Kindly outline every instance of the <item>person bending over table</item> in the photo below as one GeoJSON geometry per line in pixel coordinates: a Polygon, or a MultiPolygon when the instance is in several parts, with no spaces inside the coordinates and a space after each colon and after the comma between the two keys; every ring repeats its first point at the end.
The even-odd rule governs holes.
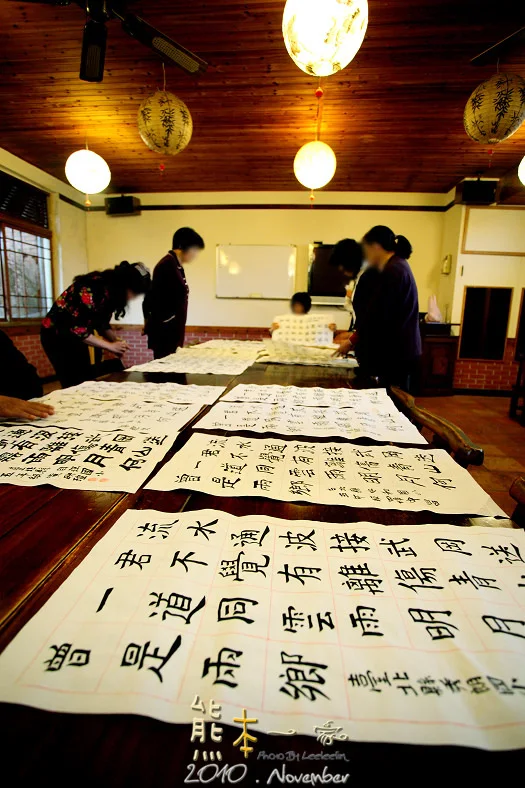
{"type": "Polygon", "coordinates": [[[54,409],[42,403],[27,402],[24,400],[42,396],[43,392],[42,385],[34,366],[29,363],[23,354],[14,344],[8,335],[0,330],[0,366],[2,370],[2,376],[0,382],[0,418],[22,418],[32,420],[54,414],[54,409]]]}
{"type": "Polygon", "coordinates": [[[334,340],[340,344],[339,355],[346,355],[353,349],[357,341],[357,333],[359,322],[362,318],[374,293],[378,283],[379,271],[371,267],[363,260],[364,254],[361,244],[352,239],[343,239],[336,244],[332,252],[329,263],[340,271],[348,282],[347,289],[347,297],[345,307],[351,314],[351,319],[349,330],[334,340]]]}
{"type": "Polygon", "coordinates": [[[380,384],[386,386],[396,385],[407,391],[414,387],[419,368],[422,349],[419,321],[418,290],[408,259],[412,252],[411,243],[403,236],[394,234],[390,228],[383,226],[375,226],[363,237],[363,247],[368,264],[379,273],[378,283],[366,309],[358,320],[356,353],[361,371],[370,378],[377,379],[380,384]]]}
{"type": "MultiPolygon", "coordinates": [[[[290,298],[290,309],[292,314],[299,315],[305,315],[309,313],[311,309],[312,303],[310,295],[306,292],[297,292],[290,298]]],[[[272,333],[280,327],[278,322],[274,321],[270,328],[270,332],[272,333]]],[[[327,326],[333,331],[336,331],[336,325],[332,323],[327,326]]]]}
{"type": "Polygon", "coordinates": [[[151,290],[144,300],[143,307],[145,322],[144,332],[148,337],[148,347],[153,350],[155,359],[159,359],[176,352],[184,343],[188,306],[189,291],[183,265],[195,260],[205,245],[201,236],[193,229],[185,227],[177,230],[173,236],[172,249],[157,264],[154,269],[151,290]]]}
{"type": "Polygon", "coordinates": [[[109,327],[113,314],[117,320],[124,315],[129,301],[148,291],[151,281],[148,269],[141,263],[123,261],[114,268],[78,276],[54,303],[48,314],[42,321],[41,340],[45,351],[50,360],[63,387],[75,385],[94,377],[96,369],[91,363],[89,346],[110,352],[118,358],[122,357],[128,347],[126,342],[118,339],[118,334],[109,327]],[[101,335],[95,337],[94,331],[101,335]]]}

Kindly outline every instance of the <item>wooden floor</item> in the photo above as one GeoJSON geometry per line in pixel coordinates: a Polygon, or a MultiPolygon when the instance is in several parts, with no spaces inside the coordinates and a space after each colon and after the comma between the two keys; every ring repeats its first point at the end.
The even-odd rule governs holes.
{"type": "Polygon", "coordinates": [[[507,513],[511,514],[515,505],[508,493],[511,484],[516,477],[525,474],[525,429],[508,417],[510,399],[503,397],[456,395],[449,397],[426,397],[417,399],[418,404],[453,422],[466,432],[469,437],[483,447],[485,454],[485,464],[479,468],[472,467],[468,469],[478,482],[507,513]]]}

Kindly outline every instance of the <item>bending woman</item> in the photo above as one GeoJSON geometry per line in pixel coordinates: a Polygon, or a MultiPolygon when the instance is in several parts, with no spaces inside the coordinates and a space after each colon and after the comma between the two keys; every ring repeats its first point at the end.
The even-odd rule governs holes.
{"type": "Polygon", "coordinates": [[[45,351],[63,387],[71,386],[93,378],[95,369],[91,364],[89,346],[110,352],[120,358],[127,349],[127,342],[118,339],[117,333],[111,329],[110,324],[113,314],[117,320],[125,314],[128,302],[137,296],[147,292],[151,283],[150,273],[143,264],[124,261],[112,269],[77,276],[69,287],[59,296],[42,322],[41,339],[45,351]],[[94,336],[95,330],[101,336],[94,336]]]}

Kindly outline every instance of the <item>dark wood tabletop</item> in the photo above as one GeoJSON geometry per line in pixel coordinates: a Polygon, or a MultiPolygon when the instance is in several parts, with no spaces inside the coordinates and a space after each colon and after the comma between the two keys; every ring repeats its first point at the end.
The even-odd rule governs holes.
{"type": "MultiPolygon", "coordinates": [[[[151,508],[172,512],[213,507],[237,515],[259,514],[290,519],[309,519],[330,522],[366,521],[391,525],[447,522],[463,527],[477,526],[517,527],[511,520],[388,510],[284,502],[260,498],[221,498],[189,491],[161,492],[141,489],[135,494],[62,490],[49,486],[29,488],[0,484],[0,649],[4,648],[126,510],[151,508]]],[[[3,703],[0,707],[0,763],[14,786],[71,784],[81,777],[97,786],[178,786],[184,784],[193,753],[189,726],[174,726],[144,717],[129,715],[72,715],[52,713],[3,703]]],[[[320,771],[327,764],[332,774],[351,775],[350,781],[361,778],[372,784],[371,773],[377,775],[378,761],[406,776],[425,773],[438,754],[447,761],[447,783],[462,775],[487,777],[487,770],[505,758],[506,767],[519,764],[521,752],[498,754],[451,747],[424,747],[338,742],[324,752],[339,751],[342,760],[314,761],[315,767],[306,771],[320,771]]],[[[232,387],[240,383],[335,387],[355,387],[354,372],[335,368],[266,364],[255,364],[239,376],[145,374],[140,372],[112,374],[105,379],[117,381],[190,383],[232,387]]],[[[323,753],[323,746],[310,737],[294,737],[293,743],[285,737],[270,737],[259,734],[258,751],[323,753]]],[[[263,785],[277,762],[258,761],[240,785],[263,785]]],[[[231,747],[227,726],[222,749],[224,763],[239,763],[239,752],[231,747]]],[[[184,429],[163,463],[192,436],[192,427],[184,429]]],[[[207,784],[222,785],[219,778],[207,784]]]]}

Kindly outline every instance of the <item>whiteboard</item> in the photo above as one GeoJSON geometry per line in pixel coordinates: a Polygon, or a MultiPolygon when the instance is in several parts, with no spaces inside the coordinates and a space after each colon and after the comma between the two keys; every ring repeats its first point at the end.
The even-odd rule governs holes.
{"type": "Polygon", "coordinates": [[[288,299],[294,294],[297,248],[293,245],[280,246],[276,245],[218,245],[216,252],[216,298],[288,299]]]}

